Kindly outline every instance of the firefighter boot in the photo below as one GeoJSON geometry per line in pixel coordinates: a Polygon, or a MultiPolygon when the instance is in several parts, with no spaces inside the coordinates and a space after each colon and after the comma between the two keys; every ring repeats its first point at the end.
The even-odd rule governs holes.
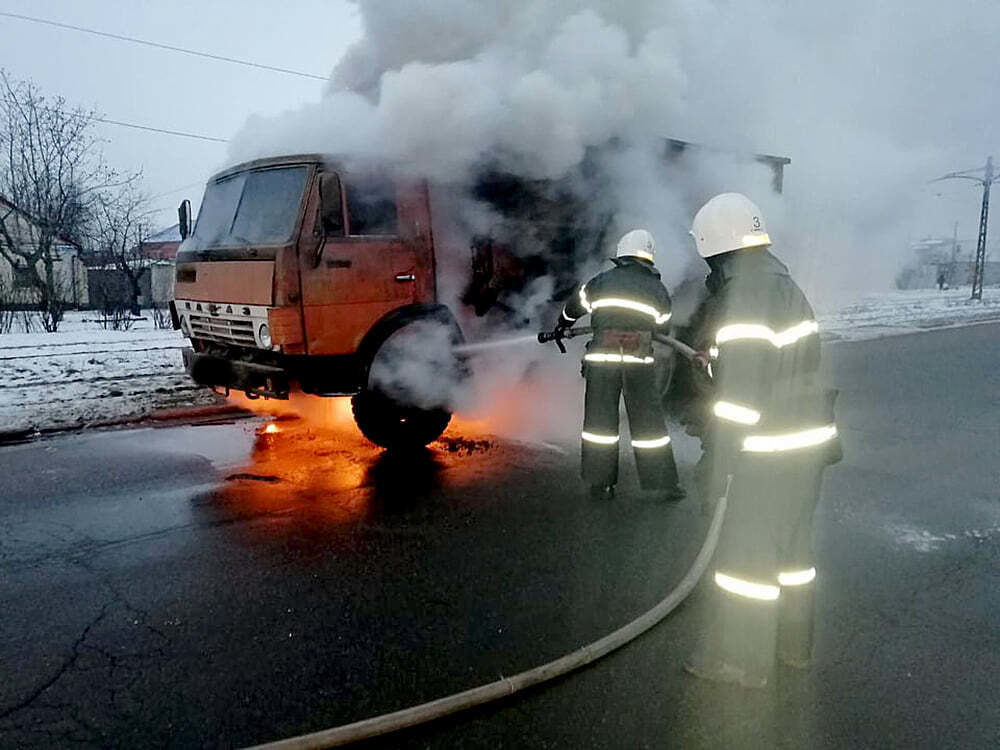
{"type": "Polygon", "coordinates": [[[736,684],[744,688],[762,688],[767,686],[773,670],[774,648],[778,613],[775,601],[761,601],[745,598],[716,588],[706,602],[713,609],[707,631],[693,654],[686,662],[684,668],[691,675],[716,682],[736,684]]]}
{"type": "Polygon", "coordinates": [[[798,669],[808,669],[812,664],[812,653],[814,622],[814,591],[811,585],[804,586],[783,587],[781,598],[778,629],[777,652],[778,659],[785,665],[798,669]]]}

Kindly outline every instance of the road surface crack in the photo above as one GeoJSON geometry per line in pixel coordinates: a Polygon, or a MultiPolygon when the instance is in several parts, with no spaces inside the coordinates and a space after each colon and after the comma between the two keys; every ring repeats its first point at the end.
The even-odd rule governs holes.
{"type": "Polygon", "coordinates": [[[84,628],[74,643],[69,655],[50,677],[45,680],[20,701],[15,704],[0,711],[0,720],[5,719],[15,713],[28,707],[64,676],[69,671],[73,668],[81,655],[81,650],[92,629],[98,625],[106,616],[113,602],[107,602],[102,607],[100,612],[84,628]]]}

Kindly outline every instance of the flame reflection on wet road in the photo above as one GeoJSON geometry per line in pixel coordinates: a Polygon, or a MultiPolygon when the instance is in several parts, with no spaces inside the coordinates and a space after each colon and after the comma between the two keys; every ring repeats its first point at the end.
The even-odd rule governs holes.
{"type": "Polygon", "coordinates": [[[496,441],[459,424],[426,448],[397,454],[386,452],[365,440],[352,424],[344,425],[337,413],[343,405],[335,405],[326,424],[296,417],[278,416],[255,426],[252,449],[246,463],[229,471],[219,485],[192,498],[196,515],[207,515],[210,522],[221,523],[252,520],[247,532],[256,537],[260,527],[270,528],[269,537],[279,529],[309,530],[309,534],[335,535],[365,523],[384,523],[388,518],[405,525],[420,521],[417,517],[432,514],[438,504],[454,502],[462,487],[487,482],[505,469],[498,455],[503,452],[496,441]],[[449,493],[440,491],[446,483],[449,493]]]}

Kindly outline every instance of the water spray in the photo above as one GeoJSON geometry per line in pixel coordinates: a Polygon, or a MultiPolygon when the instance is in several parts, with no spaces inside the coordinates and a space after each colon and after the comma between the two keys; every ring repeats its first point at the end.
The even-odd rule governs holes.
{"type": "Polygon", "coordinates": [[[478,353],[504,347],[519,346],[530,343],[535,343],[537,337],[533,334],[528,335],[464,344],[453,347],[453,351],[457,354],[465,355],[478,353]]]}

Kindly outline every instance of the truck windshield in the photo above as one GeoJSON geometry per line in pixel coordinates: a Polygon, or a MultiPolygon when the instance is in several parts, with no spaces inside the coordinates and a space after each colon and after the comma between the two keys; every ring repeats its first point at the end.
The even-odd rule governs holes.
{"type": "Polygon", "coordinates": [[[202,247],[285,243],[291,238],[305,183],[307,167],[295,166],[239,174],[211,183],[207,187],[193,236],[202,247]]]}

